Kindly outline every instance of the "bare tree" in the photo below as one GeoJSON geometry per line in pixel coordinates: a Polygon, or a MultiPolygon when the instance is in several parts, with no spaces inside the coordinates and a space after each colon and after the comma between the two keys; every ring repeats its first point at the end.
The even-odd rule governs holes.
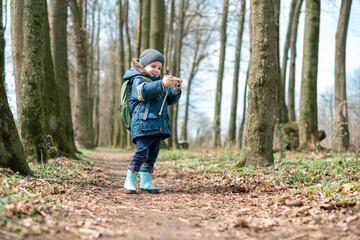
{"type": "Polygon", "coordinates": [[[281,70],[281,77],[282,83],[285,89],[286,70],[287,70],[288,55],[289,47],[291,39],[292,31],[293,20],[296,6],[297,2],[300,2],[297,0],[292,0],[289,14],[288,25],[285,43],[281,70]]]}
{"type": "Polygon", "coordinates": [[[141,0],[141,12],[140,31],[140,52],[139,54],[144,50],[148,48],[149,48],[150,44],[150,37],[149,39],[150,33],[150,19],[151,11],[150,13],[151,5],[151,1],[149,0],[141,0]]]}
{"type": "Polygon", "coordinates": [[[246,6],[246,2],[245,0],[241,0],[241,5],[239,17],[238,30],[237,40],[236,44],[235,63],[233,82],[232,101],[231,106],[230,119],[228,135],[228,140],[231,144],[236,142],[236,119],[237,113],[238,91],[239,76],[240,64],[241,50],[242,42],[242,38],[244,26],[245,14],[246,6]]]}
{"type": "Polygon", "coordinates": [[[171,50],[170,47],[172,43],[173,37],[172,39],[174,25],[175,13],[176,15],[175,8],[175,0],[171,0],[171,8],[170,13],[168,17],[169,19],[169,23],[166,24],[165,40],[164,49],[165,62],[164,71],[166,75],[169,73],[170,69],[169,65],[170,65],[171,54],[171,50]]]}
{"type": "MultiPolygon", "coordinates": [[[[178,19],[178,23],[176,31],[174,31],[176,40],[175,38],[172,42],[173,47],[173,51],[172,60],[170,66],[170,74],[172,75],[179,76],[181,68],[181,58],[185,28],[185,14],[189,6],[189,0],[181,0],[180,5],[178,19]]],[[[169,139],[169,145],[174,149],[178,148],[178,130],[177,132],[178,121],[179,103],[177,103],[169,107],[169,113],[172,131],[172,133],[169,139]]]]}
{"type": "Polygon", "coordinates": [[[298,25],[299,17],[303,1],[304,0],[299,0],[296,2],[296,6],[294,12],[292,21],[291,34],[290,44],[291,54],[290,69],[289,74],[288,95],[288,113],[289,121],[296,121],[295,108],[295,78],[296,50],[296,43],[297,39],[298,25]]]}
{"type": "MultiPolygon", "coordinates": [[[[118,78],[120,82],[120,87],[119,92],[120,92],[122,84],[123,84],[123,77],[125,73],[125,55],[124,38],[123,34],[124,30],[124,16],[123,5],[122,0],[119,0],[118,3],[119,35],[119,60],[119,65],[118,78]]],[[[115,148],[116,147],[125,148],[127,144],[127,135],[126,131],[127,131],[119,113],[118,114],[117,112],[115,117],[117,123],[115,127],[114,144],[113,142],[115,148]]]]}
{"type": "Polygon", "coordinates": [[[44,109],[44,103],[42,97],[44,89],[45,72],[44,59],[45,51],[44,47],[45,43],[44,24],[44,16],[46,12],[43,1],[38,1],[24,0],[23,33],[24,33],[23,42],[23,53],[22,60],[21,83],[21,98],[20,113],[21,135],[24,147],[25,153],[28,159],[35,159],[41,163],[47,163],[47,158],[46,131],[44,109]]]}
{"type": "Polygon", "coordinates": [[[278,62],[273,60],[277,58],[277,46],[276,25],[273,1],[251,0],[251,15],[250,19],[251,23],[251,60],[248,84],[248,106],[246,118],[246,127],[244,137],[243,155],[237,166],[261,165],[262,166],[272,165],[274,163],[273,150],[274,117],[277,98],[278,81],[280,80],[280,74],[277,67],[278,62]]]}
{"type": "Polygon", "coordinates": [[[348,26],[352,1],[353,0],[343,0],[341,6],[336,36],[336,42],[335,65],[335,108],[336,122],[335,120],[336,128],[336,149],[344,151],[348,150],[350,145],[349,141],[348,112],[347,100],[346,91],[346,68],[345,64],[346,56],[346,43],[348,26]]]}
{"type": "Polygon", "coordinates": [[[95,65],[95,75],[96,79],[95,84],[95,93],[94,91],[95,96],[94,113],[95,113],[94,120],[94,145],[97,146],[99,145],[100,131],[100,111],[99,107],[100,103],[100,37],[101,21],[102,7],[101,2],[98,10],[97,23],[96,35],[95,44],[95,50],[94,57],[96,58],[95,65]]]}
{"type": "Polygon", "coordinates": [[[51,146],[53,144],[56,148],[56,150],[52,149],[51,153],[56,154],[61,153],[69,156],[76,157],[74,150],[71,146],[69,142],[65,133],[65,129],[64,124],[62,113],[60,105],[60,98],[58,89],[58,85],[55,79],[54,68],[52,56],[51,52],[50,33],[49,20],[47,6],[47,1],[43,0],[43,5],[44,10],[43,19],[44,54],[43,58],[44,66],[44,92],[43,97],[44,109],[46,124],[47,132],[51,146]]]}
{"type": "Polygon", "coordinates": [[[215,102],[215,109],[213,126],[212,133],[212,147],[217,147],[221,146],[221,133],[220,129],[221,123],[221,108],[222,88],[224,68],[225,57],[226,43],[227,16],[228,14],[229,0],[224,0],[222,16],[221,27],[221,39],[220,54],[218,74],[217,78],[217,82],[215,102]]]}
{"type": "Polygon", "coordinates": [[[242,119],[240,125],[238,137],[238,145],[240,149],[243,147],[243,134],[245,126],[246,112],[246,106],[247,87],[249,75],[250,62],[252,61],[249,61],[248,68],[246,76],[244,91],[243,98],[243,106],[242,119]]]}
{"type": "Polygon", "coordinates": [[[70,6],[72,19],[74,27],[74,31],[75,59],[76,63],[75,70],[75,98],[75,117],[74,121],[75,125],[75,138],[78,142],[79,146],[87,148],[93,148],[92,139],[89,137],[92,136],[91,132],[92,126],[89,125],[88,98],[87,67],[87,49],[88,47],[86,22],[87,16],[87,0],[69,0],[69,4],[70,6]]]}
{"type": "Polygon", "coordinates": [[[181,129],[181,133],[180,138],[181,140],[188,141],[188,126],[189,114],[190,98],[192,91],[192,86],[194,78],[199,70],[200,65],[202,61],[206,58],[208,54],[206,50],[212,35],[212,30],[207,33],[202,30],[202,20],[200,16],[199,16],[196,22],[196,25],[194,30],[194,36],[195,46],[192,42],[190,46],[195,48],[192,51],[192,58],[191,69],[187,81],[186,95],[185,104],[185,110],[184,117],[181,129]]]}
{"type": "Polygon", "coordinates": [[[320,0],[307,0],[306,3],[304,43],[302,71],[301,89],[300,110],[299,133],[300,148],[315,149],[318,143],[318,128],[317,105],[317,84],[318,62],[319,35],[320,19],[320,0]]]}
{"type": "Polygon", "coordinates": [[[1,0],[0,3],[0,113],[1,111],[0,118],[0,167],[9,168],[15,172],[18,172],[23,175],[32,175],[32,172],[29,167],[26,161],[24,150],[18,134],[13,116],[9,106],[5,88],[5,75],[4,71],[5,63],[5,44],[4,35],[5,29],[3,26],[3,1],[1,0]]]}
{"type": "Polygon", "coordinates": [[[140,56],[141,52],[141,28],[142,10],[143,0],[139,0],[138,3],[137,19],[137,23],[136,40],[136,50],[135,54],[136,56],[140,56]]]}
{"type": "MultiPolygon", "coordinates": [[[[281,74],[283,69],[280,69],[280,49],[278,44],[277,47],[277,54],[276,61],[279,63],[277,64],[278,68],[277,71],[279,71],[280,79],[278,82],[278,94],[276,110],[275,119],[274,142],[274,148],[278,149],[282,149],[281,140],[283,138],[281,129],[288,121],[288,116],[287,109],[285,101],[285,80],[281,78],[281,74]]],[[[274,7],[276,26],[277,42],[279,42],[279,32],[280,4],[280,0],[275,0],[274,3],[274,7]]],[[[287,51],[283,54],[287,55],[287,51]]],[[[287,58],[283,60],[287,62],[287,58]]],[[[284,44],[287,45],[287,43],[284,44]]],[[[287,48],[287,46],[284,47],[287,48]]],[[[288,35],[290,34],[289,32],[288,35]]]]}
{"type": "MultiPolygon", "coordinates": [[[[133,58],[131,38],[129,27],[129,0],[125,0],[124,7],[124,20],[126,37],[127,45],[127,62],[126,60],[127,65],[126,69],[129,69],[131,66],[131,59],[133,58]]],[[[128,148],[132,146],[133,142],[132,144],[131,134],[130,131],[127,131],[126,136],[127,134],[127,146],[128,148]]]]}
{"type": "Polygon", "coordinates": [[[164,43],[165,21],[165,9],[164,0],[152,0],[151,6],[150,29],[150,48],[155,49],[161,52],[162,54],[164,51],[164,43]]]}
{"type": "Polygon", "coordinates": [[[20,98],[21,94],[20,90],[21,90],[20,84],[21,80],[22,60],[23,42],[23,22],[24,4],[24,0],[11,0],[11,35],[12,55],[14,71],[15,82],[16,92],[16,98],[17,108],[19,112],[20,106],[20,98]]]}
{"type": "Polygon", "coordinates": [[[98,0],[94,0],[92,3],[91,8],[90,19],[91,17],[91,24],[89,27],[92,29],[89,33],[89,42],[87,59],[88,65],[88,74],[87,78],[88,86],[88,123],[91,129],[89,138],[90,138],[93,146],[96,146],[94,140],[95,140],[94,123],[94,110],[95,110],[94,106],[95,94],[94,71],[94,66],[95,56],[94,51],[95,37],[95,27],[96,29],[95,19],[98,6],[98,0]]]}
{"type": "Polygon", "coordinates": [[[124,20],[126,37],[127,47],[127,61],[126,69],[128,69],[131,67],[132,51],[131,36],[129,30],[129,0],[125,0],[124,7],[124,20]]]}
{"type": "Polygon", "coordinates": [[[74,135],[71,112],[70,93],[69,79],[68,70],[68,59],[67,36],[67,8],[68,6],[66,1],[58,0],[50,0],[49,11],[50,35],[51,45],[51,49],[54,71],[55,79],[57,84],[57,88],[59,93],[60,105],[62,117],[62,122],[64,126],[64,132],[67,141],[69,145],[69,150],[67,153],[74,156],[77,151],[75,146],[74,135]]]}

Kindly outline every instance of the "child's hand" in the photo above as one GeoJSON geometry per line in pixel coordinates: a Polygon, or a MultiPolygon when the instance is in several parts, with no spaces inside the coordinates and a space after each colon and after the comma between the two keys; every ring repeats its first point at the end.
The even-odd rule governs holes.
{"type": "Polygon", "coordinates": [[[175,81],[174,79],[173,81],[173,76],[169,75],[165,75],[163,79],[162,79],[164,86],[170,88],[174,85],[175,81]]]}
{"type": "MultiPolygon", "coordinates": [[[[164,86],[166,87],[173,88],[175,84],[176,80],[175,80],[174,80],[172,75],[165,75],[162,81],[163,81],[164,86]]],[[[180,86],[176,88],[173,89],[177,92],[180,88],[181,88],[183,80],[181,79],[179,80],[177,80],[180,84],[180,86]]]]}

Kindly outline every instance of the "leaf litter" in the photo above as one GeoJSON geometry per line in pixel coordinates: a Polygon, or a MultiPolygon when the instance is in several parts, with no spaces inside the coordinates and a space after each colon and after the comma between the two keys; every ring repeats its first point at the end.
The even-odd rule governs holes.
{"type": "MultiPolygon", "coordinates": [[[[353,182],[346,182],[335,185],[333,190],[324,190],[324,184],[319,183],[310,185],[305,181],[316,182],[318,177],[327,175],[323,173],[314,174],[304,179],[302,175],[291,175],[295,170],[284,163],[279,163],[281,170],[288,171],[290,180],[277,181],[269,171],[247,171],[234,172],[218,169],[221,164],[212,162],[206,167],[202,164],[194,164],[188,167],[177,157],[165,158],[157,163],[154,175],[154,185],[160,188],[162,194],[149,194],[141,193],[133,195],[124,194],[123,187],[127,166],[131,158],[131,154],[100,151],[90,153],[94,163],[84,164],[73,163],[70,159],[55,159],[56,164],[74,169],[64,177],[61,169],[51,172],[53,178],[21,178],[15,179],[15,175],[5,168],[0,171],[1,199],[8,201],[0,215],[0,234],[3,239],[177,239],[360,239],[360,213],[358,201],[346,201],[345,197],[359,198],[358,185],[353,182]],[[10,193],[17,197],[10,198],[10,193]],[[301,184],[293,186],[296,181],[301,184]]],[[[217,153],[207,152],[203,158],[204,163],[222,157],[217,153]]],[[[342,178],[338,174],[334,178],[342,178]]],[[[310,175],[305,169],[304,174],[310,175]]]]}

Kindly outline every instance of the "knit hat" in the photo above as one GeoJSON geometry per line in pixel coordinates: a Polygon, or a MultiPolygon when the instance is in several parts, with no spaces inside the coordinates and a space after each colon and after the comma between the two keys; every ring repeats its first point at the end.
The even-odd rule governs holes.
{"type": "Polygon", "coordinates": [[[154,49],[147,49],[143,51],[140,56],[139,61],[140,64],[145,67],[147,65],[153,62],[157,62],[157,61],[162,63],[163,66],[164,64],[164,56],[158,51],[154,49]]]}

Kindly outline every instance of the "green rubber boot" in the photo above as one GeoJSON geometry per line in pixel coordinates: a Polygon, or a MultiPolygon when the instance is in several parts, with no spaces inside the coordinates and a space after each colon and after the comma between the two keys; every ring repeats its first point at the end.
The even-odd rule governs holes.
{"type": "Polygon", "coordinates": [[[149,169],[151,168],[147,167],[141,167],[140,170],[140,181],[141,179],[140,186],[140,191],[145,191],[149,193],[159,193],[159,189],[152,186],[151,184],[153,172],[154,171],[149,169]]]}
{"type": "Polygon", "coordinates": [[[130,194],[136,194],[137,191],[135,185],[136,180],[138,175],[139,169],[134,169],[134,168],[129,166],[127,173],[127,176],[125,181],[124,188],[125,193],[130,194]]]}

